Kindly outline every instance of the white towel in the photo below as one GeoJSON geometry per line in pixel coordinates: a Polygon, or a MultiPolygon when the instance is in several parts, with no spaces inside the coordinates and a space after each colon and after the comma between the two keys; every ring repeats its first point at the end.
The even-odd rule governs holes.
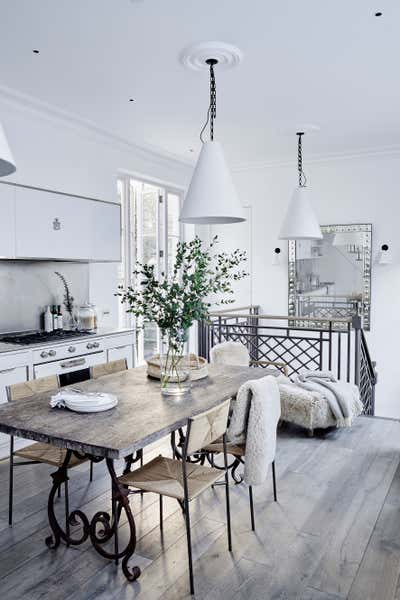
{"type": "Polygon", "coordinates": [[[235,443],[245,443],[246,447],[244,477],[245,482],[249,485],[261,485],[266,479],[269,465],[274,461],[276,449],[276,437],[277,425],[281,414],[279,388],[275,377],[267,376],[261,379],[248,381],[240,387],[233,408],[233,413],[227,433],[228,441],[235,443]]]}
{"type": "Polygon", "coordinates": [[[65,408],[68,401],[72,403],[80,402],[80,404],[85,402],[92,403],[106,404],[115,402],[116,398],[114,395],[106,393],[86,392],[85,393],[77,391],[65,389],[58,392],[50,398],[50,406],[53,408],[65,408]]]}

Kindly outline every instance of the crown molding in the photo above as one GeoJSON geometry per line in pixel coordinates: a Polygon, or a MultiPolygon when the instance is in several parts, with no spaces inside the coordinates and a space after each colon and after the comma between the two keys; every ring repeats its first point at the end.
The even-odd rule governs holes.
{"type": "Polygon", "coordinates": [[[27,112],[56,125],[62,125],[95,142],[106,143],[117,150],[134,152],[143,158],[157,164],[171,165],[172,164],[192,170],[193,166],[190,160],[186,161],[179,156],[149,145],[138,145],[101,127],[96,123],[34,97],[0,84],[0,101],[12,108],[20,111],[27,112]]]}
{"type": "MultiPolygon", "coordinates": [[[[374,148],[365,148],[341,153],[323,154],[318,155],[316,154],[307,156],[307,164],[314,164],[334,162],[341,160],[353,160],[365,158],[381,158],[400,155],[400,145],[394,145],[390,146],[385,146],[374,148]]],[[[231,172],[244,172],[253,170],[257,170],[279,168],[292,167],[297,164],[297,160],[262,161],[245,164],[233,164],[231,168],[231,172]]]]}

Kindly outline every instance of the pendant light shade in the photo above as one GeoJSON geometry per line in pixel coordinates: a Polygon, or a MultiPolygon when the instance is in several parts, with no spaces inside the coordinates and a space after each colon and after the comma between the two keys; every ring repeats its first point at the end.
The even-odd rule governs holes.
{"type": "Polygon", "coordinates": [[[227,166],[221,145],[215,141],[208,141],[203,144],[197,164],[195,168],[180,217],[180,221],[184,223],[201,224],[215,224],[240,222],[245,220],[244,212],[236,193],[230,172],[227,166]]]}
{"type": "Polygon", "coordinates": [[[214,66],[219,62],[215,59],[207,59],[205,63],[209,66],[210,74],[210,100],[206,122],[201,131],[200,136],[202,147],[183,206],[179,220],[184,223],[191,224],[224,224],[245,221],[244,210],[237,196],[229,170],[220,144],[214,140],[214,125],[216,117],[216,86],[214,66]],[[203,139],[203,135],[208,125],[210,129],[208,142],[203,139]]]}
{"type": "Polygon", "coordinates": [[[298,140],[297,156],[298,160],[298,186],[294,191],[284,220],[281,229],[279,237],[281,239],[293,240],[314,239],[322,239],[323,236],[312,206],[311,198],[312,194],[310,188],[306,187],[306,178],[303,170],[302,155],[302,137],[305,132],[297,132],[298,140]]]}
{"type": "Polygon", "coordinates": [[[11,152],[3,127],[0,122],[0,177],[6,176],[16,171],[15,161],[11,152]]]}
{"type": "Polygon", "coordinates": [[[282,225],[279,237],[281,239],[293,240],[310,239],[323,239],[320,227],[312,207],[310,196],[312,196],[311,190],[303,185],[294,190],[291,201],[289,205],[287,213],[282,225]]]}

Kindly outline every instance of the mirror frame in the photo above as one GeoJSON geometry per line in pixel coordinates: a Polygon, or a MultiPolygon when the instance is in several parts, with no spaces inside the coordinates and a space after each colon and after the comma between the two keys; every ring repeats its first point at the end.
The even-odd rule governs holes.
{"type": "MultiPolygon", "coordinates": [[[[372,224],[367,224],[347,224],[321,225],[321,233],[358,232],[364,233],[365,240],[363,258],[363,276],[362,280],[363,308],[363,313],[361,316],[363,329],[369,331],[371,323],[371,290],[372,250],[372,224]]],[[[288,243],[288,316],[299,317],[296,313],[297,284],[296,265],[296,241],[291,239],[288,243]]],[[[301,323],[301,317],[296,319],[296,323],[301,323]]],[[[310,328],[309,322],[303,325],[310,328]]],[[[318,326],[317,318],[314,325],[318,326]]],[[[333,323],[335,318],[331,318],[333,323]]]]}

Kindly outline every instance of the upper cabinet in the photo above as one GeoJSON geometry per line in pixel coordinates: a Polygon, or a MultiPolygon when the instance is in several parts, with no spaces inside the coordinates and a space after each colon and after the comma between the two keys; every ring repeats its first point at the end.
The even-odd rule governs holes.
{"type": "Polygon", "coordinates": [[[121,233],[120,208],[118,204],[104,202],[53,192],[18,186],[0,185],[0,194],[8,191],[10,198],[5,194],[6,203],[0,200],[0,234],[3,230],[8,230],[8,238],[2,234],[0,244],[0,255],[6,258],[29,259],[48,259],[104,262],[120,260],[120,237],[121,233]]]}

